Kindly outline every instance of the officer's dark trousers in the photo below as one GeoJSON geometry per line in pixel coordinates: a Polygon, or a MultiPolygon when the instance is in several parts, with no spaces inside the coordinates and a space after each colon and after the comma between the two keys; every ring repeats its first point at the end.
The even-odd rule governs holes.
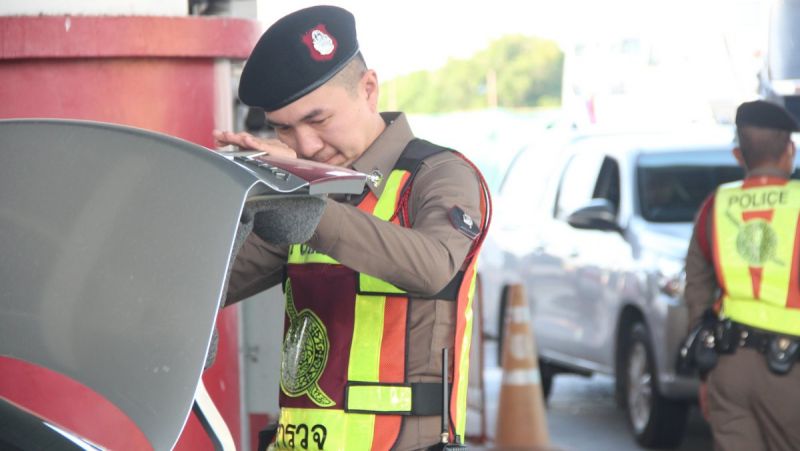
{"type": "Polygon", "coordinates": [[[796,362],[790,373],[781,376],[770,373],[763,355],[750,348],[739,348],[735,354],[720,356],[719,362],[708,378],[708,396],[709,410],[716,451],[780,451],[800,451],[800,362],[796,362]]]}

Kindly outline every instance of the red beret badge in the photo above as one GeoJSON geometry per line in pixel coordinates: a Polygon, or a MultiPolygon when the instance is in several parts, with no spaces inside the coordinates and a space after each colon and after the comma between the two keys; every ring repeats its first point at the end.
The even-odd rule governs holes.
{"type": "Polygon", "coordinates": [[[327,61],[332,59],[336,53],[337,45],[337,41],[327,30],[324,24],[320,24],[305,33],[302,37],[303,43],[308,47],[311,57],[316,61],[327,61]]]}

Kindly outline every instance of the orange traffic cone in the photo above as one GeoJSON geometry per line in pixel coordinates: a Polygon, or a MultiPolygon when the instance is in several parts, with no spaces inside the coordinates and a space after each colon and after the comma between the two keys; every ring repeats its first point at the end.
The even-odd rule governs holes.
{"type": "Polygon", "coordinates": [[[530,449],[541,449],[549,446],[549,436],[547,428],[542,390],[540,384],[537,353],[530,323],[530,312],[524,289],[521,285],[513,285],[509,287],[502,360],[503,374],[495,437],[495,446],[499,448],[530,449]]]}

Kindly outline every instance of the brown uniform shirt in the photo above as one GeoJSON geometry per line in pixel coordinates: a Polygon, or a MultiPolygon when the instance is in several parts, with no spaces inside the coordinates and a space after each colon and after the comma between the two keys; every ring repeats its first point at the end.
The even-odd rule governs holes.
{"type": "Polygon", "coordinates": [[[690,330],[700,320],[702,313],[716,301],[718,286],[711,253],[711,217],[714,198],[712,194],[702,205],[696,219],[689,245],[686,261],[686,283],[684,293],[684,297],[687,304],[689,317],[688,326],[690,330]]]}
{"type": "MultiPolygon", "coordinates": [[[[471,240],[452,225],[447,214],[455,205],[471,216],[477,224],[481,224],[480,200],[481,196],[479,181],[472,167],[459,157],[448,152],[431,156],[423,162],[414,180],[409,205],[411,228],[405,228],[364,213],[345,201],[326,200],[326,206],[320,222],[308,245],[353,269],[382,279],[406,290],[411,294],[407,359],[408,382],[439,381],[441,373],[441,349],[447,347],[452,351],[455,327],[455,303],[451,301],[418,299],[413,296],[430,296],[436,294],[453,278],[461,267],[472,244],[471,240]]],[[[235,302],[280,283],[289,248],[269,245],[251,233],[233,265],[228,294],[228,303],[235,302]]],[[[369,174],[379,172],[386,179],[406,146],[414,137],[403,113],[383,113],[387,128],[352,166],[355,170],[369,174]]],[[[434,444],[438,441],[439,421],[438,417],[404,417],[401,434],[396,449],[414,449],[434,444]]],[[[382,194],[384,185],[368,183],[368,187],[378,198],[382,194]]]]}

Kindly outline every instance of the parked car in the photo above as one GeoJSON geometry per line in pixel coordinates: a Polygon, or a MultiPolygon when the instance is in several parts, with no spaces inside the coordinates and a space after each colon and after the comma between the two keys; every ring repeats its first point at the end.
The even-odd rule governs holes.
{"type": "Polygon", "coordinates": [[[495,221],[484,251],[481,272],[484,289],[487,335],[501,338],[506,287],[514,282],[523,284],[530,305],[545,398],[550,393],[554,376],[565,371],[583,374],[602,373],[616,376],[616,394],[639,444],[650,447],[677,446],[683,438],[689,406],[697,395],[697,380],[676,375],[674,366],[677,350],[687,331],[687,309],[682,299],[685,257],[694,217],[701,203],[718,184],[741,178],[743,174],[732,155],[733,130],[724,126],[708,130],[685,130],[669,133],[597,134],[576,136],[563,146],[553,143],[531,147],[520,153],[510,168],[495,199],[495,221]]]}

